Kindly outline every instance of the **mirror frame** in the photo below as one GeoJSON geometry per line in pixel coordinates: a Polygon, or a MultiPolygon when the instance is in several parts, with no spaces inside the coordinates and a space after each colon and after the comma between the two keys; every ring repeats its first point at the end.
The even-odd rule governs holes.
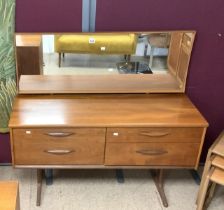
{"type": "Polygon", "coordinates": [[[52,93],[56,94],[67,93],[181,93],[185,92],[186,82],[193,44],[195,39],[196,31],[192,30],[166,30],[164,31],[147,31],[113,32],[75,33],[77,32],[63,33],[15,33],[15,37],[14,44],[15,42],[16,62],[17,82],[19,93],[24,94],[45,94],[52,93]],[[171,37],[170,46],[173,50],[173,55],[171,56],[171,50],[169,50],[168,57],[168,72],[165,74],[137,74],[101,75],[34,75],[22,75],[19,81],[17,55],[18,47],[16,44],[16,35],[59,35],[64,34],[68,35],[75,34],[81,35],[82,34],[106,34],[110,33],[122,34],[127,33],[149,34],[158,33],[172,33],[171,37]]]}

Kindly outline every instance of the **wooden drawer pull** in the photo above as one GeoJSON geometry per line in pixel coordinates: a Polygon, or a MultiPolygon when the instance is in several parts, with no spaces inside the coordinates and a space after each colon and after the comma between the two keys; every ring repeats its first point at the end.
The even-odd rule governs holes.
{"type": "Polygon", "coordinates": [[[168,151],[162,150],[156,150],[145,149],[141,150],[138,150],[135,152],[143,155],[152,155],[150,156],[158,155],[162,155],[168,153],[168,151]]]}
{"type": "Polygon", "coordinates": [[[63,150],[56,149],[54,150],[45,150],[44,152],[51,154],[58,155],[63,155],[75,152],[74,150],[65,150],[67,149],[63,150]]]}
{"type": "Polygon", "coordinates": [[[140,135],[152,137],[161,137],[169,135],[169,132],[141,132],[140,135]]]}
{"type": "Polygon", "coordinates": [[[74,133],[68,132],[48,132],[50,133],[46,133],[44,134],[50,136],[55,137],[65,137],[69,136],[74,135],[74,133]]]}

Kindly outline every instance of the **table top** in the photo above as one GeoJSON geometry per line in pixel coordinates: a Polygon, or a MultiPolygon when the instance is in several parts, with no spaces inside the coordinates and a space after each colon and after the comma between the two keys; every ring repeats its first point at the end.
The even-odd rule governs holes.
{"type": "Polygon", "coordinates": [[[16,210],[20,207],[17,207],[18,188],[18,182],[14,181],[0,181],[0,209],[3,210],[16,210]]]}
{"type": "Polygon", "coordinates": [[[16,35],[16,46],[19,47],[23,47],[40,46],[42,40],[42,36],[40,35],[16,35]]]}
{"type": "Polygon", "coordinates": [[[208,123],[188,98],[186,95],[182,94],[77,94],[73,95],[20,95],[16,97],[10,119],[9,127],[13,128],[18,127],[88,127],[207,127],[208,123]]]}
{"type": "Polygon", "coordinates": [[[223,157],[224,157],[224,129],[222,132],[214,143],[212,147],[211,148],[213,153],[217,154],[223,157]]]}

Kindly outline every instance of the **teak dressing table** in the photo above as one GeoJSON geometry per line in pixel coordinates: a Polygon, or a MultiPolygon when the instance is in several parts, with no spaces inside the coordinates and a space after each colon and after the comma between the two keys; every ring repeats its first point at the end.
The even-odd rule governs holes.
{"type": "MultiPolygon", "coordinates": [[[[184,93],[189,60],[188,56],[188,63],[179,61],[175,68],[169,71],[177,73],[169,73],[169,79],[173,75],[182,75],[182,82],[177,78],[174,83],[160,79],[165,76],[140,75],[98,76],[46,76],[42,75],[28,76],[21,76],[19,86],[19,94],[15,100],[9,124],[11,136],[11,146],[14,168],[37,168],[37,205],[40,205],[41,186],[43,169],[77,168],[90,169],[96,168],[101,169],[124,169],[128,168],[137,169],[153,169],[153,176],[164,206],[168,206],[163,187],[163,170],[180,168],[197,169],[208,123],[184,93]]],[[[182,33],[181,46],[185,43],[185,33],[182,33]]],[[[193,44],[193,39],[187,44],[190,52],[193,44]]],[[[185,45],[178,53],[185,50],[185,45]]]]}

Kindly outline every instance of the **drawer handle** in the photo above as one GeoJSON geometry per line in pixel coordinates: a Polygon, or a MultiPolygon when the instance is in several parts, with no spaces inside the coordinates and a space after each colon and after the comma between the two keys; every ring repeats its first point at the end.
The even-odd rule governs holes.
{"type": "Polygon", "coordinates": [[[74,150],[69,150],[63,149],[65,150],[54,149],[56,150],[45,150],[44,152],[51,154],[58,155],[62,155],[69,154],[75,152],[74,150]]]}
{"type": "Polygon", "coordinates": [[[50,133],[46,133],[44,134],[50,136],[55,137],[65,137],[73,135],[75,133],[67,132],[48,132],[50,133]]]}
{"type": "Polygon", "coordinates": [[[170,134],[169,132],[150,132],[152,133],[148,132],[141,132],[140,135],[152,137],[161,137],[166,136],[170,134]]]}
{"type": "Polygon", "coordinates": [[[153,156],[158,155],[162,155],[168,153],[168,151],[164,150],[154,150],[145,149],[141,150],[138,150],[135,152],[143,155],[149,155],[153,156]]]}

